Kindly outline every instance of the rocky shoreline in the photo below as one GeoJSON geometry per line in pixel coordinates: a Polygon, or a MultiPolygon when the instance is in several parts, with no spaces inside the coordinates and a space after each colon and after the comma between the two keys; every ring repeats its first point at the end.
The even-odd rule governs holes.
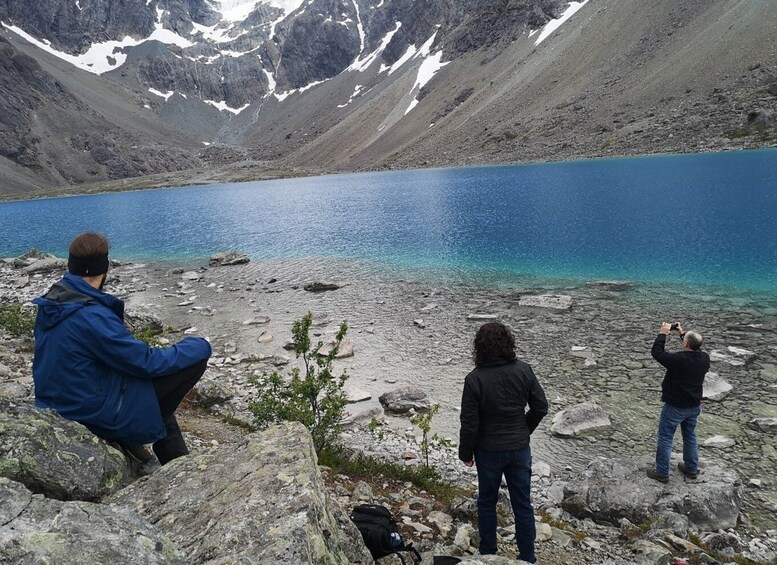
{"type": "MultiPolygon", "coordinates": [[[[216,414],[246,420],[254,375],[295,363],[283,346],[291,336],[291,322],[312,310],[318,338],[327,341],[343,318],[349,321],[353,355],[336,361],[336,368],[346,370],[354,398],[369,398],[349,405],[351,416],[364,422],[375,416],[384,421],[377,434],[358,426],[348,429],[343,439],[352,447],[397,463],[419,464],[419,433],[404,415],[386,414],[377,397],[386,392],[414,384],[442,407],[433,423],[434,431],[455,441],[458,429],[458,405],[463,377],[471,368],[469,348],[472,336],[483,320],[498,319],[514,327],[520,356],[532,364],[551,401],[551,412],[532,438],[535,463],[534,502],[545,518],[539,556],[549,563],[663,563],[668,557],[666,529],[686,540],[690,532],[709,532],[698,539],[730,556],[741,555],[762,563],[774,560],[777,549],[777,486],[773,474],[777,458],[777,295],[735,293],[721,289],[656,286],[620,281],[580,283],[515,279],[515,284],[487,287],[448,280],[414,279],[366,263],[314,258],[255,262],[226,266],[115,265],[110,272],[108,289],[127,301],[128,311],[136,320],[156,320],[167,328],[163,340],[173,341],[190,332],[209,337],[215,352],[198,392],[201,403],[216,414]],[[648,352],[662,320],[681,320],[686,327],[701,330],[717,376],[708,392],[698,431],[702,450],[702,491],[718,480],[722,488],[735,488],[742,505],[739,520],[717,522],[714,529],[668,503],[673,491],[695,500],[703,497],[676,475],[668,487],[657,487],[639,473],[653,451],[662,372],[648,352]],[[599,482],[615,474],[638,488],[643,501],[655,497],[666,509],[639,524],[640,512],[656,512],[654,505],[636,512],[626,521],[592,513],[599,482]],[[572,417],[583,403],[597,407],[594,414],[572,417]],[[307,284],[332,281],[331,290],[304,288],[307,284]],[[570,562],[553,552],[576,554],[570,562]],[[558,426],[563,411],[571,422],[558,426]]],[[[25,302],[41,294],[62,274],[62,262],[31,257],[0,262],[0,301],[25,302]]],[[[0,348],[0,396],[29,397],[31,353],[7,340],[0,348]]],[[[475,474],[458,463],[452,449],[432,450],[431,461],[450,481],[471,490],[475,474]]],[[[429,511],[403,512],[409,521],[404,527],[428,544],[446,546],[441,527],[428,527],[429,511]]],[[[338,495],[346,505],[359,497],[342,487],[338,495]]],[[[500,530],[506,551],[510,549],[510,524],[500,530]]],[[[207,450],[210,444],[192,436],[193,446],[207,450]]],[[[685,555],[705,553],[685,548],[685,555]]],[[[459,528],[464,522],[452,515],[459,528]]]]}

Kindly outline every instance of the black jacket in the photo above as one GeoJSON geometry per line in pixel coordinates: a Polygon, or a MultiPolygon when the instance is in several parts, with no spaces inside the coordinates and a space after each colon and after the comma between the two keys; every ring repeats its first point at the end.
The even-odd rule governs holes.
{"type": "Polygon", "coordinates": [[[662,385],[662,401],[676,408],[690,408],[701,405],[704,378],[710,367],[710,359],[707,353],[699,350],[695,351],[683,351],[675,353],[669,353],[664,350],[666,339],[664,334],[659,333],[652,347],[651,356],[667,369],[662,385]]]}
{"type": "Polygon", "coordinates": [[[462,461],[471,461],[476,449],[495,451],[517,449],[529,444],[529,437],[549,409],[543,390],[529,365],[523,362],[503,360],[475,368],[465,379],[461,405],[459,457],[462,461]]]}

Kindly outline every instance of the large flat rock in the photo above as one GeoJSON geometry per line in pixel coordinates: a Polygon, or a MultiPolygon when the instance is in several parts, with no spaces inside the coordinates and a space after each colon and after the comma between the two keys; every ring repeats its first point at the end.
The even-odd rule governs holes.
{"type": "Polygon", "coordinates": [[[649,455],[639,458],[595,459],[580,476],[565,486],[562,507],[578,518],[590,518],[615,525],[623,517],[636,524],[642,523],[654,515],[667,510],[687,516],[692,525],[703,531],[713,531],[735,527],[739,516],[740,492],[737,475],[732,471],[709,461],[702,461],[701,472],[697,480],[686,480],[675,466],[680,459],[673,458],[669,483],[663,484],[646,477],[645,469],[654,465],[654,456],[649,455]]]}
{"type": "Polygon", "coordinates": [[[175,460],[148,477],[140,480],[110,498],[111,505],[133,508],[173,541],[184,555],[187,564],[213,563],[309,563],[338,565],[372,561],[357,529],[335,501],[327,496],[318,467],[311,436],[300,423],[287,423],[247,436],[237,447],[223,448],[215,453],[188,456],[175,460]]]}

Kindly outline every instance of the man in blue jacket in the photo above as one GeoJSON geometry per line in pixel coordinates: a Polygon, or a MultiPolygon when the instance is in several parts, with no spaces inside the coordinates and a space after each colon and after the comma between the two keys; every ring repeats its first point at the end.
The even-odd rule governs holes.
{"type": "Polygon", "coordinates": [[[33,301],[38,307],[35,329],[35,351],[33,367],[37,407],[53,409],[66,418],[82,423],[98,436],[120,444],[129,455],[146,463],[152,457],[142,445],[153,442],[153,450],[161,464],[186,454],[188,450],[175,416],[178,405],[204,373],[211,350],[210,344],[203,338],[188,337],[168,348],[153,348],[134,338],[124,326],[124,302],[103,291],[109,265],[107,238],[89,231],[75,238],[69,247],[68,272],[45,295],[33,301]]]}

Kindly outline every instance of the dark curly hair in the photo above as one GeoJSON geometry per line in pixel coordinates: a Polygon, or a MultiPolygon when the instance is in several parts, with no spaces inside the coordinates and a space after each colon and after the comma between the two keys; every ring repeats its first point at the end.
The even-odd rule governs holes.
{"type": "Polygon", "coordinates": [[[516,361],[515,348],[515,340],[509,328],[503,324],[498,322],[489,322],[480,327],[474,339],[473,346],[473,359],[476,366],[481,366],[499,360],[516,361]]]}

